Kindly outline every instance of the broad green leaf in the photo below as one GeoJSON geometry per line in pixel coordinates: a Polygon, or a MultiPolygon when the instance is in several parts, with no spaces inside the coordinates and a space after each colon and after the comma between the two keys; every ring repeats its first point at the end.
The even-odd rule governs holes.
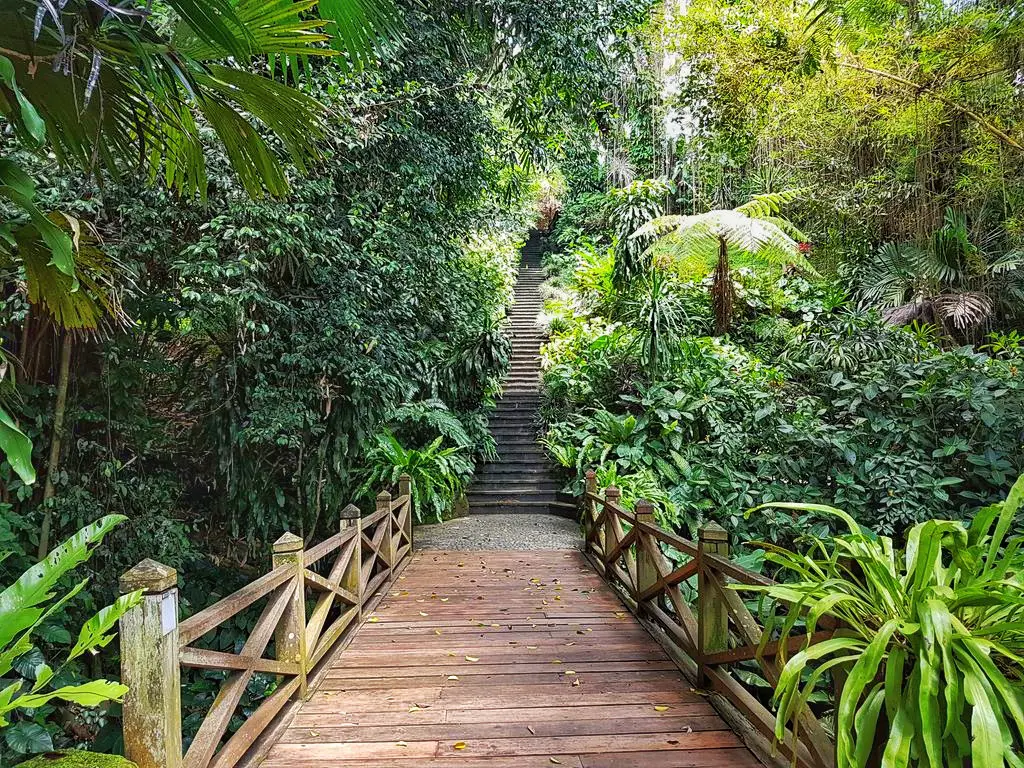
{"type": "Polygon", "coordinates": [[[122,616],[129,610],[140,603],[142,596],[142,591],[136,591],[119,597],[113,604],[102,609],[87,621],[81,628],[77,642],[68,655],[68,661],[73,660],[86,652],[90,652],[107,645],[117,634],[109,632],[122,616]]]}
{"type": "Polygon", "coordinates": [[[0,406],[0,449],[15,472],[27,486],[35,483],[36,475],[32,462],[32,444],[29,438],[20,430],[7,412],[0,406]]]}
{"type": "Polygon", "coordinates": [[[22,755],[32,755],[52,751],[54,747],[50,733],[43,726],[31,721],[21,721],[4,729],[4,737],[8,746],[14,753],[22,755]]]}

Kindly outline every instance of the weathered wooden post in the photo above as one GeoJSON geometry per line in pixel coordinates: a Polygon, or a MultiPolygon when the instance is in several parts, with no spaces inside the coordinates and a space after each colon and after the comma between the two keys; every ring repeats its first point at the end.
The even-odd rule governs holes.
{"type": "Polygon", "coordinates": [[[596,503],[589,496],[590,494],[597,495],[597,485],[596,472],[593,470],[587,470],[585,474],[585,483],[584,487],[585,493],[583,503],[584,552],[589,551],[589,544],[594,530],[596,518],[596,503]]]}
{"type": "Polygon", "coordinates": [[[407,474],[402,474],[399,478],[398,488],[400,495],[408,498],[406,511],[407,515],[404,528],[405,537],[409,545],[409,554],[411,555],[414,548],[413,543],[413,515],[412,492],[412,482],[411,477],[407,474]]]}
{"type": "Polygon", "coordinates": [[[143,591],[141,603],[120,617],[121,679],[128,688],[123,707],[123,731],[126,757],[141,768],[179,768],[182,764],[182,742],[179,651],[177,575],[176,570],[147,558],[120,577],[119,586],[122,594],[143,591]]]}
{"type": "Polygon", "coordinates": [[[355,595],[357,600],[358,618],[362,618],[363,595],[362,570],[361,566],[362,552],[361,514],[359,508],[351,503],[341,510],[339,525],[341,532],[355,527],[354,548],[341,580],[341,587],[355,595]]]}
{"type": "Polygon", "coordinates": [[[385,489],[376,496],[376,513],[385,512],[380,523],[384,529],[384,535],[381,545],[381,550],[389,568],[393,571],[396,565],[395,560],[395,546],[393,534],[393,523],[391,507],[392,495],[385,489]]]}
{"type": "MultiPolygon", "coordinates": [[[[615,530],[616,514],[610,509],[606,508],[603,529],[603,539],[601,542],[601,552],[602,560],[606,562],[608,553],[613,549],[617,540],[615,534],[615,530]]],[[[614,486],[609,486],[605,491],[605,499],[608,504],[618,506],[621,500],[621,490],[614,486]]]]}
{"type": "Polygon", "coordinates": [[[275,656],[278,661],[284,661],[298,664],[300,669],[299,676],[300,684],[298,696],[304,699],[306,694],[306,678],[308,662],[306,643],[306,626],[304,572],[304,544],[302,539],[288,531],[273,543],[272,560],[272,568],[287,567],[295,570],[290,582],[292,590],[288,603],[275,629],[275,656]]]}
{"type": "Polygon", "coordinates": [[[700,527],[698,545],[698,683],[703,686],[707,684],[706,669],[704,663],[704,655],[728,649],[728,614],[727,605],[712,582],[713,577],[709,570],[710,566],[704,562],[704,556],[710,554],[728,558],[729,554],[728,532],[714,521],[700,527]]]}
{"type": "Polygon", "coordinates": [[[635,515],[638,529],[635,542],[636,562],[636,591],[634,595],[639,613],[643,613],[643,605],[640,597],[645,591],[654,586],[658,578],[657,562],[649,548],[644,545],[645,541],[654,547],[658,547],[657,542],[653,539],[639,527],[641,523],[654,525],[654,507],[648,500],[639,500],[635,506],[635,515]]]}

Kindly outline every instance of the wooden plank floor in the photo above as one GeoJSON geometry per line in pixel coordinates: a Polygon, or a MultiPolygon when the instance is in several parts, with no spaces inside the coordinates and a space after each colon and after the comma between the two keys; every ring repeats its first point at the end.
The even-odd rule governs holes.
{"type": "Polygon", "coordinates": [[[372,768],[448,765],[466,768],[525,768],[558,765],[586,768],[753,767],[759,764],[576,551],[421,552],[414,559],[299,712],[267,757],[261,768],[350,765],[372,768]]]}

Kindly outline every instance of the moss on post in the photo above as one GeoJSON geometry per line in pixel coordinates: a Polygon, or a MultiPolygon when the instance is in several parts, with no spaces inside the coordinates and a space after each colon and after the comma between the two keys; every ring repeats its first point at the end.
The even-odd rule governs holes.
{"type": "MultiPolygon", "coordinates": [[[[654,586],[658,578],[657,564],[654,556],[644,544],[644,538],[653,546],[657,548],[657,543],[641,530],[637,530],[636,544],[635,545],[637,574],[635,599],[638,613],[643,613],[643,604],[640,597],[645,591],[654,586]]],[[[648,500],[639,500],[635,507],[635,514],[637,523],[654,524],[654,507],[648,500]]]]}
{"type": "Polygon", "coordinates": [[[409,555],[411,556],[413,549],[413,521],[412,486],[412,480],[410,475],[406,474],[402,474],[399,478],[398,487],[400,495],[408,498],[406,511],[407,515],[404,528],[406,538],[409,544],[409,555]]]}
{"type": "Polygon", "coordinates": [[[346,567],[340,583],[342,587],[357,597],[358,619],[362,619],[363,592],[362,571],[362,548],[361,515],[359,508],[351,503],[341,510],[339,517],[339,527],[342,532],[350,528],[355,528],[356,532],[353,541],[353,553],[346,567]]]}
{"type": "Polygon", "coordinates": [[[706,524],[699,530],[698,551],[698,670],[699,684],[706,685],[706,677],[703,662],[704,655],[728,649],[728,608],[712,581],[713,577],[709,571],[709,565],[703,562],[704,555],[710,554],[727,558],[729,554],[728,532],[718,524],[711,522],[706,524]]]}
{"type": "Polygon", "coordinates": [[[177,603],[177,575],[175,569],[147,559],[121,576],[119,587],[124,594],[140,590],[144,593],[141,603],[120,618],[121,669],[122,681],[128,688],[123,707],[123,730],[126,756],[141,768],[181,768],[182,750],[178,616],[177,603]]]}
{"type": "Polygon", "coordinates": [[[379,493],[376,498],[376,513],[384,513],[379,524],[384,526],[384,535],[381,545],[381,552],[389,568],[393,569],[395,565],[395,546],[393,533],[394,527],[394,521],[391,507],[392,495],[386,490],[379,493]]]}
{"type": "Polygon", "coordinates": [[[290,600],[275,629],[275,655],[277,660],[296,663],[300,666],[299,678],[300,684],[298,695],[304,699],[306,692],[306,676],[308,662],[305,633],[306,622],[305,609],[304,566],[304,544],[302,539],[287,531],[273,544],[272,564],[274,569],[281,567],[288,567],[294,569],[294,575],[291,582],[293,589],[290,600]]]}

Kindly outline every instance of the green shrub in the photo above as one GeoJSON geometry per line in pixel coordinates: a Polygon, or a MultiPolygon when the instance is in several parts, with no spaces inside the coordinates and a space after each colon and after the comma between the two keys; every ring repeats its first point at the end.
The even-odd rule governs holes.
{"type": "Polygon", "coordinates": [[[846,676],[837,705],[837,763],[865,767],[878,735],[884,745],[883,765],[960,766],[1019,766],[1024,743],[1024,549],[1024,539],[1007,540],[1007,533],[1024,500],[1024,476],[1020,477],[1005,501],[981,508],[970,523],[937,519],[915,525],[907,534],[905,549],[897,548],[891,539],[871,534],[847,514],[831,507],[786,506],[836,517],[849,531],[825,540],[810,537],[806,553],[769,548],[765,558],[783,569],[784,584],[754,589],[794,607],[779,630],[784,638],[805,615],[808,639],[823,616],[835,619],[844,630],[833,639],[805,647],[786,660],[773,698],[778,708],[776,738],[783,738],[786,725],[794,722],[818,680],[829,670],[843,670],[846,676]]]}

